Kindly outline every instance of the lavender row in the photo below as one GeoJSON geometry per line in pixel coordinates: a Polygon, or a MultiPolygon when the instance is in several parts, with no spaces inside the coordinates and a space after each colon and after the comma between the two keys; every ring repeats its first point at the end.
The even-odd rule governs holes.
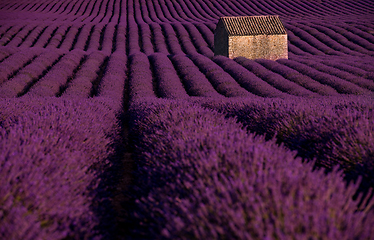
{"type": "Polygon", "coordinates": [[[222,4],[226,5],[226,7],[232,9],[232,11],[235,13],[233,14],[237,16],[241,16],[250,15],[242,8],[244,7],[240,6],[237,2],[232,2],[222,1],[222,4]]]}
{"type": "MultiPolygon", "coordinates": [[[[295,28],[294,26],[295,31],[301,32],[299,33],[304,37],[302,38],[306,38],[308,42],[311,42],[310,38],[316,37],[315,38],[317,39],[312,42],[319,49],[328,54],[341,55],[341,53],[344,53],[354,55],[358,55],[356,50],[355,49],[351,49],[343,45],[340,40],[338,41],[327,34],[326,31],[321,31],[321,29],[315,29],[312,24],[308,24],[312,26],[310,26],[302,24],[295,24],[295,28]],[[328,49],[323,45],[326,45],[333,49],[328,49]]],[[[292,26],[288,25],[288,29],[292,26]]],[[[361,52],[363,51],[359,51],[357,52],[361,52]]]]}
{"type": "MultiPolygon", "coordinates": [[[[288,33],[287,37],[290,42],[290,44],[295,46],[296,47],[309,54],[316,55],[323,55],[324,53],[318,49],[312,46],[306,42],[302,40],[298,37],[291,31],[286,32],[288,33]]],[[[291,51],[294,49],[290,49],[291,51]]],[[[304,54],[306,53],[302,53],[300,54],[304,54]]]]}
{"type": "Polygon", "coordinates": [[[349,47],[356,49],[361,52],[366,53],[368,53],[368,49],[370,51],[374,51],[374,44],[350,32],[345,29],[329,24],[325,24],[325,26],[339,34],[347,39],[348,42],[349,40],[349,47]]]}
{"type": "Polygon", "coordinates": [[[30,88],[26,95],[31,97],[31,96],[35,97],[40,96],[46,97],[48,96],[50,97],[58,95],[60,93],[60,89],[64,87],[67,82],[69,77],[73,75],[75,69],[78,69],[81,61],[85,55],[83,51],[77,50],[73,50],[62,57],[60,61],[55,64],[45,75],[34,84],[30,88]]]}
{"type": "Polygon", "coordinates": [[[16,34],[24,28],[25,28],[25,25],[23,24],[16,24],[12,26],[11,26],[9,30],[1,37],[0,42],[0,46],[2,46],[6,44],[11,40],[12,40],[15,35],[16,37],[16,34]]]}
{"type": "Polygon", "coordinates": [[[179,4],[180,4],[183,11],[186,15],[188,17],[183,20],[185,21],[192,22],[203,21],[207,21],[207,19],[202,15],[201,11],[198,11],[193,1],[180,1],[179,4]]]}
{"type": "Polygon", "coordinates": [[[343,51],[344,52],[350,54],[352,53],[352,51],[348,49],[348,52],[344,47],[342,50],[341,46],[335,46],[338,44],[335,42],[330,40],[330,42],[327,36],[312,28],[308,28],[306,29],[310,31],[305,31],[303,27],[300,23],[295,26],[287,23],[286,28],[291,31],[292,31],[293,34],[309,44],[313,47],[326,54],[337,55],[341,55],[343,51]],[[336,51],[339,50],[341,51],[336,51]]]}
{"type": "Polygon", "coordinates": [[[140,51],[139,40],[139,32],[138,27],[134,19],[129,16],[128,24],[127,29],[128,27],[127,31],[132,34],[129,34],[128,37],[128,54],[130,55],[141,52],[140,51]]]}
{"type": "MultiPolygon", "coordinates": [[[[128,53],[126,46],[127,38],[126,39],[127,26],[124,24],[118,24],[117,26],[116,24],[115,31],[113,37],[113,42],[109,40],[110,44],[114,44],[112,46],[112,52],[116,52],[117,51],[123,53],[128,53]]],[[[105,43],[105,38],[104,41],[105,43]]],[[[104,47],[103,48],[104,50],[104,47]]]]}
{"type": "Polygon", "coordinates": [[[12,55],[16,52],[20,50],[19,49],[14,47],[4,47],[0,46],[0,63],[1,63],[6,59],[12,55]]]}
{"type": "Polygon", "coordinates": [[[131,124],[131,133],[134,137],[135,156],[137,160],[135,201],[136,206],[133,210],[133,218],[127,221],[141,221],[142,225],[133,234],[142,233],[143,238],[147,233],[151,238],[174,239],[249,239],[310,238],[354,238],[369,239],[373,232],[371,226],[374,222],[373,211],[369,209],[374,205],[374,200],[365,201],[358,211],[360,198],[352,201],[352,197],[357,189],[357,184],[346,186],[339,171],[335,169],[327,175],[321,170],[313,170],[313,164],[303,163],[300,158],[295,158],[295,153],[280,146],[273,140],[267,141],[263,138],[248,134],[236,120],[185,102],[159,100],[146,102],[134,102],[130,108],[131,124]]]}
{"type": "Polygon", "coordinates": [[[94,29],[95,25],[88,24],[84,24],[80,29],[79,34],[76,35],[74,39],[73,45],[72,45],[70,50],[74,49],[85,50],[83,51],[87,50],[89,41],[90,40],[90,36],[94,29]]]}
{"type": "MultiPolygon", "coordinates": [[[[267,82],[256,76],[253,72],[248,70],[233,60],[226,57],[220,56],[215,56],[212,60],[216,63],[224,70],[228,73],[244,88],[248,91],[259,96],[266,97],[284,97],[288,95],[282,92],[271,85],[267,82]]],[[[236,60],[240,63],[240,58],[236,60]]]]}
{"type": "Polygon", "coordinates": [[[209,47],[207,42],[204,39],[201,34],[198,30],[193,24],[189,23],[184,23],[183,25],[190,35],[192,42],[199,53],[208,57],[213,57],[214,53],[213,52],[209,47]]]}
{"type": "Polygon", "coordinates": [[[100,76],[97,75],[101,72],[99,71],[104,72],[105,68],[106,60],[107,56],[100,52],[93,52],[87,56],[84,62],[73,76],[71,76],[71,80],[66,84],[66,89],[60,91],[61,97],[69,98],[71,99],[86,98],[92,96],[95,88],[96,81],[100,81],[100,76]]]}
{"type": "Polygon", "coordinates": [[[22,95],[27,89],[34,81],[39,79],[39,78],[49,67],[54,65],[58,59],[62,57],[61,53],[54,51],[48,51],[42,53],[38,56],[28,65],[18,71],[14,76],[10,78],[0,86],[0,97],[16,97],[22,95]]]}
{"type": "Polygon", "coordinates": [[[362,38],[363,39],[367,40],[368,42],[373,43],[374,41],[374,36],[367,31],[368,30],[362,29],[362,26],[353,26],[346,24],[345,23],[342,27],[341,25],[339,26],[354,34],[362,38]]]}
{"type": "Polygon", "coordinates": [[[19,32],[18,32],[12,36],[4,39],[2,38],[0,41],[0,45],[18,47],[22,42],[32,31],[32,30],[36,28],[36,24],[28,24],[19,30],[19,32]]]}
{"type": "Polygon", "coordinates": [[[177,14],[180,16],[181,20],[179,20],[179,22],[192,21],[196,21],[195,17],[191,13],[190,9],[189,9],[184,1],[180,1],[176,2],[177,1],[172,1],[168,0],[168,2],[172,2],[173,5],[176,13],[177,14]]]}
{"type": "Polygon", "coordinates": [[[95,4],[96,6],[97,1],[85,1],[84,8],[80,9],[82,10],[78,12],[80,13],[76,15],[78,16],[72,21],[80,22],[84,22],[85,20],[90,21],[89,16],[92,11],[92,14],[94,10],[93,8],[95,4]]]}
{"type": "Polygon", "coordinates": [[[223,97],[214,89],[212,85],[206,77],[192,61],[185,55],[174,55],[169,58],[173,62],[174,66],[178,73],[188,94],[191,96],[211,97],[218,98],[223,97]]]}
{"type": "Polygon", "coordinates": [[[157,97],[154,90],[153,78],[150,63],[147,56],[142,53],[138,53],[129,56],[129,71],[128,75],[129,79],[129,101],[133,101],[140,98],[146,98],[148,97],[153,98],[157,97]]]}
{"type": "Polygon", "coordinates": [[[27,48],[25,47],[38,47],[55,48],[59,46],[64,36],[66,31],[70,28],[68,24],[53,24],[49,26],[42,22],[38,24],[30,24],[25,27],[4,45],[8,46],[21,47],[27,48]]]}
{"type": "Polygon", "coordinates": [[[113,38],[118,37],[118,31],[116,33],[116,28],[118,29],[118,25],[117,27],[114,23],[110,23],[106,25],[105,26],[102,33],[101,31],[100,40],[100,46],[98,50],[101,50],[107,54],[114,52],[114,49],[118,47],[112,45],[117,43],[122,44],[119,42],[124,40],[116,41],[118,40],[113,38]],[[115,36],[115,32],[117,35],[117,36],[115,36]]]}
{"type": "Polygon", "coordinates": [[[162,31],[161,25],[157,23],[150,23],[149,26],[150,28],[152,33],[155,51],[161,53],[165,54],[169,54],[168,48],[166,44],[165,38],[162,31]]]}
{"type": "Polygon", "coordinates": [[[166,0],[161,0],[160,3],[161,3],[160,5],[165,17],[171,22],[180,21],[178,18],[178,16],[175,16],[175,12],[173,5],[173,4],[166,0]],[[176,17],[177,17],[177,19],[175,18],[176,17]]]}
{"type": "Polygon", "coordinates": [[[105,73],[100,82],[98,87],[98,91],[97,96],[101,97],[105,97],[113,99],[113,108],[118,110],[122,107],[124,91],[125,87],[125,83],[127,80],[127,56],[120,52],[116,52],[111,54],[109,58],[108,63],[105,69],[105,73]]]}
{"type": "Polygon", "coordinates": [[[182,98],[187,98],[188,95],[172,63],[169,58],[165,54],[159,53],[155,53],[151,55],[150,54],[149,58],[151,65],[152,70],[153,68],[153,75],[156,81],[155,86],[158,97],[175,99],[182,98]]]}
{"type": "Polygon", "coordinates": [[[15,53],[6,58],[5,60],[0,63],[0,72],[2,73],[0,76],[0,84],[4,83],[5,82],[10,78],[17,74],[18,71],[32,62],[36,56],[40,55],[41,51],[38,49],[34,49],[30,50],[22,50],[15,53]]]}
{"type": "Polygon", "coordinates": [[[64,24],[57,28],[53,36],[49,39],[47,45],[46,43],[45,48],[50,49],[58,48],[62,42],[67,31],[69,31],[71,27],[70,24],[64,24]]]}
{"type": "Polygon", "coordinates": [[[42,30],[39,35],[35,38],[31,46],[32,47],[38,47],[43,48],[41,47],[46,47],[49,42],[50,38],[51,39],[53,32],[54,32],[59,28],[59,24],[52,24],[42,30]]]}
{"type": "Polygon", "coordinates": [[[200,71],[208,78],[212,85],[216,90],[219,93],[227,97],[253,97],[254,95],[247,91],[236,82],[234,78],[233,78],[218,65],[208,58],[200,54],[197,54],[189,56],[196,66],[198,66],[200,71]]]}
{"type": "Polygon", "coordinates": [[[253,2],[249,2],[241,0],[238,0],[240,1],[236,1],[244,8],[248,16],[249,15],[264,15],[260,12],[262,12],[253,2]]]}
{"type": "Polygon", "coordinates": [[[352,83],[325,73],[319,71],[313,68],[301,63],[288,59],[281,59],[276,61],[287,66],[301,73],[310,77],[314,80],[318,81],[323,84],[329,85],[335,89],[340,93],[349,94],[373,94],[368,90],[360,87],[352,83]]]}
{"type": "Polygon", "coordinates": [[[214,35],[212,31],[209,28],[207,24],[199,23],[195,24],[196,27],[200,32],[202,36],[208,44],[208,46],[212,51],[214,48],[214,35]]]}
{"type": "Polygon", "coordinates": [[[274,3],[269,1],[262,1],[254,2],[240,1],[232,2],[218,1],[208,2],[199,0],[189,1],[181,1],[177,2],[166,0],[152,2],[146,1],[129,1],[100,0],[96,1],[80,1],[74,2],[30,4],[22,3],[9,8],[13,11],[31,12],[35,15],[30,15],[28,19],[51,21],[65,21],[91,23],[95,24],[104,23],[102,24],[125,22],[127,13],[126,10],[135,8],[135,12],[139,12],[138,16],[145,19],[146,23],[155,22],[161,23],[180,22],[184,21],[205,22],[215,21],[218,16],[229,15],[262,15],[275,14],[287,19],[293,19],[302,17],[312,19],[341,16],[343,14],[352,15],[352,13],[361,14],[366,14],[370,13],[370,7],[363,7],[364,4],[362,0],[357,4],[353,5],[346,2],[342,3],[329,2],[329,4],[322,5],[318,3],[296,2],[287,2],[283,1],[274,3]],[[314,12],[309,9],[316,9],[314,12]]]}
{"type": "Polygon", "coordinates": [[[112,140],[107,136],[115,134],[116,125],[115,116],[105,105],[93,100],[80,102],[50,98],[29,98],[25,99],[2,99],[0,106],[0,115],[3,120],[0,130],[0,148],[2,153],[0,157],[0,179],[2,183],[0,189],[0,204],[2,208],[2,218],[0,228],[0,235],[5,239],[64,239],[68,238],[81,239],[100,238],[101,234],[99,230],[100,219],[104,217],[106,213],[97,211],[94,206],[100,206],[106,197],[99,195],[100,174],[110,166],[106,160],[113,151],[110,145],[112,140]]]}
{"type": "Polygon", "coordinates": [[[184,10],[190,19],[193,21],[201,22],[201,19],[206,20],[200,13],[200,11],[195,7],[191,1],[181,1],[181,5],[182,3],[184,6],[184,10]]]}
{"type": "Polygon", "coordinates": [[[161,24],[161,25],[165,38],[166,43],[171,54],[184,54],[182,47],[179,41],[178,37],[175,32],[171,24],[165,23],[161,24]]]}
{"type": "Polygon", "coordinates": [[[72,50],[74,46],[72,45],[75,45],[78,37],[80,34],[83,26],[79,24],[73,24],[69,29],[69,31],[64,35],[64,39],[61,41],[59,46],[58,47],[58,48],[66,50],[72,50]]]}
{"type": "Polygon", "coordinates": [[[304,87],[299,85],[299,82],[290,81],[279,74],[270,71],[257,62],[241,57],[235,58],[235,60],[258,77],[265,81],[274,87],[284,92],[292,95],[301,96],[318,96],[317,94],[311,91],[304,87]]]}
{"type": "Polygon", "coordinates": [[[324,27],[328,24],[324,24],[324,26],[319,25],[320,24],[312,24],[312,27],[316,29],[325,34],[336,41],[345,48],[350,50],[353,51],[359,52],[365,54],[369,53],[368,52],[367,50],[349,41],[345,38],[340,35],[342,34],[339,34],[327,27],[324,27]]]}
{"type": "Polygon", "coordinates": [[[167,19],[161,7],[161,4],[157,4],[157,2],[152,2],[154,9],[155,12],[158,20],[160,22],[165,22],[165,23],[169,22],[169,19],[167,19]]]}
{"type": "Polygon", "coordinates": [[[143,24],[138,24],[140,37],[141,41],[141,51],[148,55],[152,54],[154,52],[154,48],[152,42],[152,37],[150,27],[148,24],[142,23],[143,24]]]}
{"type": "Polygon", "coordinates": [[[330,61],[324,60],[320,63],[322,63],[326,65],[331,66],[340,70],[343,71],[350,73],[354,75],[368,79],[374,81],[374,69],[372,65],[371,67],[371,59],[363,63],[362,58],[357,61],[347,61],[344,59],[340,60],[338,59],[334,61],[330,61]]]}
{"type": "Polygon", "coordinates": [[[211,3],[209,2],[204,2],[193,0],[195,1],[190,1],[194,8],[193,14],[198,17],[199,20],[205,22],[210,21],[214,21],[219,17],[214,13],[213,13],[211,8],[208,5],[211,3]]]}
{"type": "MultiPolygon", "coordinates": [[[[284,78],[296,83],[301,86],[309,90],[317,93],[321,95],[338,95],[337,91],[333,88],[329,86],[322,84],[315,80],[307,76],[302,74],[295,70],[287,66],[274,61],[262,59],[258,59],[254,61],[260,64],[269,70],[274,73],[280,74],[284,78]]],[[[242,63],[249,60],[242,58],[237,58],[236,61],[242,63]]]]}
{"type": "Polygon", "coordinates": [[[364,177],[363,188],[374,187],[374,179],[372,175],[374,170],[373,157],[374,129],[371,123],[374,118],[374,113],[373,97],[342,96],[337,97],[321,97],[313,99],[298,98],[278,99],[249,99],[240,101],[201,102],[202,106],[217,110],[229,117],[234,117],[246,127],[248,131],[261,135],[265,135],[268,139],[275,137],[278,142],[293,150],[297,150],[298,155],[310,161],[316,159],[316,165],[331,169],[337,165],[345,171],[345,177],[349,180],[355,179],[359,176],[364,177]]]}
{"type": "MultiPolygon", "coordinates": [[[[163,22],[159,17],[156,11],[156,7],[160,8],[159,7],[159,6],[152,1],[149,1],[141,0],[141,3],[146,5],[149,10],[148,12],[148,16],[143,16],[147,19],[149,18],[151,22],[159,23],[163,22]]],[[[148,23],[147,20],[146,22],[148,23]]]]}
{"type": "Polygon", "coordinates": [[[276,13],[278,15],[290,17],[291,16],[296,16],[300,17],[301,13],[300,9],[294,7],[290,9],[286,4],[290,2],[283,1],[275,3],[271,1],[261,1],[262,5],[264,5],[266,9],[269,9],[276,13]]]}
{"type": "Polygon", "coordinates": [[[190,37],[189,34],[181,23],[173,23],[172,26],[173,27],[176,34],[177,37],[178,35],[179,42],[183,50],[186,54],[195,54],[197,53],[197,49],[196,48],[192,42],[190,37]]]}
{"type": "MultiPolygon", "coordinates": [[[[146,1],[144,0],[140,0],[139,2],[141,10],[142,20],[143,22],[147,24],[151,24],[153,21],[150,16],[150,11],[148,10],[148,6],[146,1]]],[[[152,1],[151,4],[153,4],[152,1]]]]}
{"type": "Polygon", "coordinates": [[[300,62],[309,66],[312,67],[317,70],[337,77],[346,80],[355,84],[361,87],[369,90],[374,91],[374,82],[370,80],[360,77],[354,75],[344,71],[342,71],[336,68],[328,66],[317,61],[306,59],[298,59],[298,62],[300,62]]]}
{"type": "Polygon", "coordinates": [[[104,30],[105,26],[103,23],[98,23],[92,27],[90,34],[86,43],[85,46],[84,50],[89,51],[87,52],[97,51],[101,46],[100,47],[101,42],[100,40],[102,33],[105,29],[104,30]]]}

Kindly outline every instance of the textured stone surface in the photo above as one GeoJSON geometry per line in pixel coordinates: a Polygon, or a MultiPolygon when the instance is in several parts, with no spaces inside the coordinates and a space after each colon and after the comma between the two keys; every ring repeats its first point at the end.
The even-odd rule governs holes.
{"type": "Polygon", "coordinates": [[[215,47],[214,51],[215,55],[222,55],[231,58],[242,56],[251,59],[256,59],[260,58],[265,59],[275,60],[283,58],[288,58],[287,34],[278,16],[249,16],[245,17],[222,17],[219,21],[216,28],[214,41],[215,47]]]}

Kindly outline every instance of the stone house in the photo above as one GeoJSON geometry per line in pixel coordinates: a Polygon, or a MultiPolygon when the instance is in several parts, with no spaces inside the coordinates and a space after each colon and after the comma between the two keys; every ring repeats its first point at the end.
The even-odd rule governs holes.
{"type": "Polygon", "coordinates": [[[275,60],[283,58],[288,58],[287,33],[279,17],[280,16],[251,16],[229,17],[221,17],[217,24],[214,36],[214,55],[222,55],[231,58],[242,56],[251,59],[266,59],[275,60]]]}

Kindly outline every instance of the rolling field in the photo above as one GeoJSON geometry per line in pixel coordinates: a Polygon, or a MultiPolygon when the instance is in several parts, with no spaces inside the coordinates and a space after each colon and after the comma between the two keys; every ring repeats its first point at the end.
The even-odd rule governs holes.
{"type": "Polygon", "coordinates": [[[212,0],[42,0],[0,0],[0,238],[9,239],[296,239],[374,239],[374,60],[374,5],[371,0],[212,0]],[[279,15],[288,33],[288,59],[273,61],[262,59],[251,60],[243,57],[232,59],[222,56],[214,56],[214,31],[220,16],[279,15]]]}

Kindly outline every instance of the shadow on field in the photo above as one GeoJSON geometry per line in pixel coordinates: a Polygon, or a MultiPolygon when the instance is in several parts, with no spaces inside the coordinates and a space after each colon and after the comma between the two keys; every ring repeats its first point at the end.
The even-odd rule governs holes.
{"type": "Polygon", "coordinates": [[[99,219],[99,224],[97,227],[98,235],[102,236],[102,239],[129,239],[130,231],[136,227],[137,223],[133,221],[131,222],[128,221],[130,212],[133,208],[134,202],[129,192],[132,187],[133,181],[134,162],[131,156],[132,154],[129,148],[128,139],[128,120],[125,113],[123,112],[117,115],[118,124],[120,127],[118,135],[111,136],[113,144],[111,147],[115,150],[108,158],[109,163],[109,167],[97,177],[101,180],[97,188],[92,208],[94,213],[99,219]]]}

